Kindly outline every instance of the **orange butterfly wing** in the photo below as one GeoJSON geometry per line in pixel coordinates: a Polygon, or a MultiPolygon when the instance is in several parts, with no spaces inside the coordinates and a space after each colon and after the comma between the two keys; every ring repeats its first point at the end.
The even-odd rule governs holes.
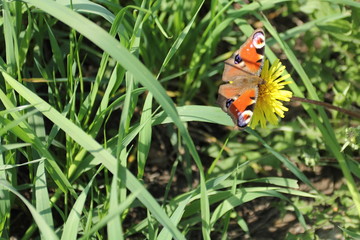
{"type": "Polygon", "coordinates": [[[258,89],[258,85],[262,83],[262,79],[259,77],[264,59],[265,39],[265,35],[262,29],[256,29],[253,33],[243,45],[234,53],[232,57],[225,61],[225,65],[222,80],[228,83],[219,86],[219,95],[217,100],[223,111],[227,112],[231,117],[236,125],[241,128],[246,127],[250,121],[257,97],[258,89]]]}

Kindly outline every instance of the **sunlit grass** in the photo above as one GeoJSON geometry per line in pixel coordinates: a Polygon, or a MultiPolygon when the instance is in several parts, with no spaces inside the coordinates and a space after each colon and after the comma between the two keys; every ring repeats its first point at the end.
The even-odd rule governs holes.
{"type": "MultiPolygon", "coordinates": [[[[5,239],[15,236],[20,238],[65,239],[129,239],[139,237],[145,239],[187,239],[194,237],[228,239],[231,230],[249,235],[252,231],[236,209],[258,198],[279,199],[285,207],[281,210],[293,213],[305,231],[304,236],[315,236],[316,228],[307,226],[304,216],[313,218],[298,197],[317,203],[329,199],[314,187],[312,181],[299,169],[304,151],[311,149],[320,156],[335,159],[333,163],[341,169],[347,185],[343,196],[355,203],[347,207],[346,216],[360,216],[360,201],[355,177],[359,177],[359,164],[352,159],[359,151],[350,145],[342,152],[340,147],[347,142],[341,130],[359,123],[340,114],[328,115],[324,109],[305,104],[297,109],[298,113],[281,121],[278,128],[238,131],[233,129],[231,119],[214,104],[224,61],[252,31],[251,25],[263,25],[269,39],[265,54],[271,63],[281,55],[293,78],[290,87],[296,96],[324,100],[328,91],[338,94],[333,103],[345,108],[357,106],[358,92],[355,83],[359,81],[358,69],[354,62],[360,55],[358,42],[353,43],[343,38],[358,34],[357,21],[350,17],[359,12],[360,3],[346,1],[336,1],[340,8],[330,8],[326,1],[321,3],[326,15],[304,5],[301,10],[308,13],[308,22],[292,27],[275,21],[272,25],[267,18],[281,8],[284,15],[295,13],[301,4],[284,1],[266,1],[244,4],[216,1],[137,2],[124,6],[109,2],[72,1],[72,6],[61,2],[28,0],[24,2],[3,2],[2,26],[4,47],[0,61],[1,140],[0,159],[0,236],[5,239]],[[155,193],[149,186],[149,165],[168,170],[168,182],[155,193]],[[321,36],[323,47],[320,54],[307,41],[307,56],[298,55],[293,46],[303,46],[296,42],[300,35],[306,41],[321,36]],[[331,69],[336,77],[350,78],[332,82],[330,75],[318,76],[318,68],[331,69]],[[330,46],[337,50],[342,67],[338,67],[326,51],[330,46]],[[308,185],[309,192],[298,191],[299,184],[308,185]],[[285,171],[291,173],[293,177],[276,177],[285,171]],[[341,3],[352,7],[340,10],[341,3]],[[267,173],[264,166],[276,170],[267,173]],[[347,49],[355,49],[355,54],[350,54],[347,49]],[[325,60],[319,63],[319,54],[325,60]],[[311,68],[318,61],[317,69],[311,68]],[[262,10],[266,15],[256,14],[262,10]]],[[[357,219],[336,221],[345,231],[356,232],[357,219]]],[[[315,164],[327,165],[314,157],[315,164]]]]}

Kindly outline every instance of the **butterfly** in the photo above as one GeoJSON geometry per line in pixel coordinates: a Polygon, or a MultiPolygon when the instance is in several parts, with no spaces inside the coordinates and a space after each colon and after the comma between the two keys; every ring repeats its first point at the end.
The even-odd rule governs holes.
{"type": "Polygon", "coordinates": [[[264,61],[265,39],[265,35],[263,29],[256,29],[243,45],[232,55],[232,57],[226,60],[222,78],[225,84],[220,85],[218,92],[218,97],[217,101],[223,111],[228,114],[239,128],[244,128],[248,126],[252,117],[256,101],[257,101],[259,85],[263,83],[263,81],[260,77],[261,72],[264,61]]]}

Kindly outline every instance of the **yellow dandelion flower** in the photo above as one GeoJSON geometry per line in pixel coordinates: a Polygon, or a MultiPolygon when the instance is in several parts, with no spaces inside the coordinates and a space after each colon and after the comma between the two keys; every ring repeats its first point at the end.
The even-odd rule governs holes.
{"type": "Polygon", "coordinates": [[[266,127],[266,123],[267,121],[274,125],[278,124],[278,116],[284,119],[284,112],[288,110],[281,101],[290,101],[292,96],[292,92],[287,90],[283,90],[284,86],[292,82],[290,81],[284,81],[290,77],[289,73],[288,75],[281,76],[285,69],[281,62],[277,59],[269,69],[269,62],[267,59],[265,62],[261,73],[261,77],[265,82],[259,86],[258,96],[254,111],[250,125],[251,128],[255,128],[259,122],[262,128],[266,127]]]}

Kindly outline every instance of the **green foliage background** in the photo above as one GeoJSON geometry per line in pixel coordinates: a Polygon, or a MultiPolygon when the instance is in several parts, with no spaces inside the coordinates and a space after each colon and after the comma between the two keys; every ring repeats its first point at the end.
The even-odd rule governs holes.
{"type": "Polygon", "coordinates": [[[360,2],[347,0],[325,1],[302,1],[268,0],[251,2],[215,0],[209,1],[106,1],[68,0],[48,1],[27,0],[23,1],[1,1],[2,15],[0,25],[3,32],[0,68],[2,75],[0,82],[0,232],[3,240],[11,237],[53,239],[166,239],[177,238],[230,239],[234,232],[247,239],[257,232],[248,225],[237,209],[260,197],[277,203],[272,207],[295,214],[302,229],[296,236],[290,233],[280,236],[287,239],[319,239],[319,231],[330,225],[344,236],[359,237],[360,194],[357,184],[360,176],[359,159],[360,120],[337,112],[327,112],[321,107],[293,102],[287,106],[291,109],[279,126],[243,131],[234,130],[231,119],[217,107],[215,101],[224,61],[251,33],[254,27],[263,27],[267,35],[266,57],[272,62],[279,57],[292,76],[291,88],[295,96],[328,102],[345,109],[358,112],[360,100],[360,30],[360,2]],[[315,171],[316,167],[340,169],[337,173],[342,185],[326,195],[313,186],[313,181],[299,168],[304,165],[315,171]],[[169,173],[163,188],[151,191],[148,166],[165,167],[169,173]],[[299,184],[306,186],[307,191],[299,191],[299,184]]]}

